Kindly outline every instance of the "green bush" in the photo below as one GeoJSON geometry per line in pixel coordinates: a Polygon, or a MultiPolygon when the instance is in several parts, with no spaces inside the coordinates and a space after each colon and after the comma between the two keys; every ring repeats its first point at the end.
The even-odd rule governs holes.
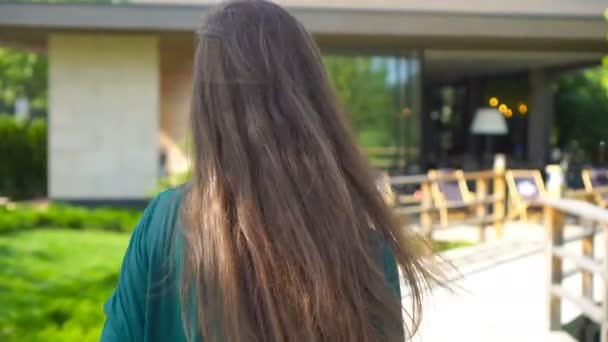
{"type": "Polygon", "coordinates": [[[118,209],[107,208],[91,209],[64,205],[52,204],[46,209],[37,209],[33,207],[25,205],[18,205],[11,208],[7,206],[0,207],[0,234],[5,233],[35,228],[50,227],[55,227],[75,229],[92,229],[123,232],[129,232],[135,227],[142,213],[136,210],[118,209]]]}
{"type": "Polygon", "coordinates": [[[17,210],[10,210],[6,207],[0,206],[0,234],[4,233],[11,232],[21,229],[29,229],[35,227],[37,222],[37,213],[33,210],[29,208],[21,208],[17,210]]]}
{"type": "Polygon", "coordinates": [[[7,115],[0,115],[0,196],[5,196],[15,199],[23,199],[46,195],[47,181],[47,126],[45,121],[41,119],[36,119],[28,123],[18,121],[7,115]]]}

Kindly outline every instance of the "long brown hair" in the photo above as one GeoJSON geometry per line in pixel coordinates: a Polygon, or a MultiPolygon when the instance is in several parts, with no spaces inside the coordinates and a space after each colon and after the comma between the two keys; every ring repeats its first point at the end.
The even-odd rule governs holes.
{"type": "Polygon", "coordinates": [[[191,119],[195,158],[193,177],[183,208],[183,222],[185,238],[182,286],[182,298],[185,321],[194,316],[196,332],[207,341],[402,341],[404,337],[404,320],[400,298],[388,283],[381,261],[383,244],[391,252],[400,267],[413,304],[406,314],[411,319],[406,328],[409,333],[414,332],[419,322],[422,298],[431,276],[419,255],[418,239],[395,219],[376,186],[373,172],[361,154],[329,83],[317,46],[299,22],[278,5],[262,0],[237,0],[223,3],[208,16],[198,36],[194,73],[194,89],[191,119]]]}

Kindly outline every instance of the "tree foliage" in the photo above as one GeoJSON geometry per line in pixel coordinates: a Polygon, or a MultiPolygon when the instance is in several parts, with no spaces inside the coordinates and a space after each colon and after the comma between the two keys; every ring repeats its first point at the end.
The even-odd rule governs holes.
{"type": "Polygon", "coordinates": [[[29,123],[20,122],[6,115],[0,115],[0,197],[6,196],[15,199],[26,199],[45,195],[47,188],[47,125],[43,119],[36,119],[29,123]]]}
{"type": "Polygon", "coordinates": [[[394,107],[394,89],[387,83],[388,65],[379,60],[375,62],[372,58],[363,56],[325,56],[324,60],[330,79],[338,97],[345,109],[351,124],[362,146],[389,146],[394,144],[393,130],[395,105],[394,107]]]}
{"type": "MultiPolygon", "coordinates": [[[[558,132],[560,146],[581,146],[588,158],[593,156],[597,150],[600,142],[608,143],[608,56],[604,56],[601,66],[562,75],[557,83],[556,98],[556,120],[555,125],[558,132]]],[[[608,22],[608,7],[604,14],[608,22]]]]}
{"type": "Polygon", "coordinates": [[[588,157],[593,155],[601,141],[608,142],[608,63],[603,66],[566,74],[561,77],[557,83],[556,102],[556,124],[559,134],[559,142],[562,146],[576,142],[584,149],[588,157]]]}
{"type": "Polygon", "coordinates": [[[45,55],[9,48],[0,48],[0,111],[4,111],[11,112],[15,99],[19,96],[26,96],[31,103],[33,108],[38,109],[45,109],[47,105],[47,75],[48,63],[45,55]]]}

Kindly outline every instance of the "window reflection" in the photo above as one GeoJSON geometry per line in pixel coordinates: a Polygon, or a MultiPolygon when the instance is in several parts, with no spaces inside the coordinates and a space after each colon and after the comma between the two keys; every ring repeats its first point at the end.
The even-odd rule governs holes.
{"type": "Polygon", "coordinates": [[[354,131],[359,142],[375,167],[394,172],[416,172],[420,139],[420,125],[419,121],[420,105],[420,88],[421,76],[419,58],[414,52],[406,54],[390,55],[353,55],[334,53],[325,54],[324,59],[330,80],[341,102],[345,108],[354,131]]]}

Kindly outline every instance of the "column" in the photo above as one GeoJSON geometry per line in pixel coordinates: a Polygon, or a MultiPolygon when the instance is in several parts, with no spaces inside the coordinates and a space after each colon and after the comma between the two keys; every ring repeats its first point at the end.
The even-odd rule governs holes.
{"type": "Polygon", "coordinates": [[[100,34],[79,34],[59,33],[50,35],[48,44],[49,64],[49,195],[52,199],[75,201],[122,201],[142,199],[151,195],[156,187],[158,169],[159,73],[158,38],[150,35],[100,34]]]}
{"type": "Polygon", "coordinates": [[[551,88],[551,77],[547,70],[540,69],[530,70],[530,83],[531,87],[530,110],[528,116],[528,160],[532,167],[541,168],[547,163],[549,154],[551,129],[553,124],[554,104],[553,92],[551,88]]]}

